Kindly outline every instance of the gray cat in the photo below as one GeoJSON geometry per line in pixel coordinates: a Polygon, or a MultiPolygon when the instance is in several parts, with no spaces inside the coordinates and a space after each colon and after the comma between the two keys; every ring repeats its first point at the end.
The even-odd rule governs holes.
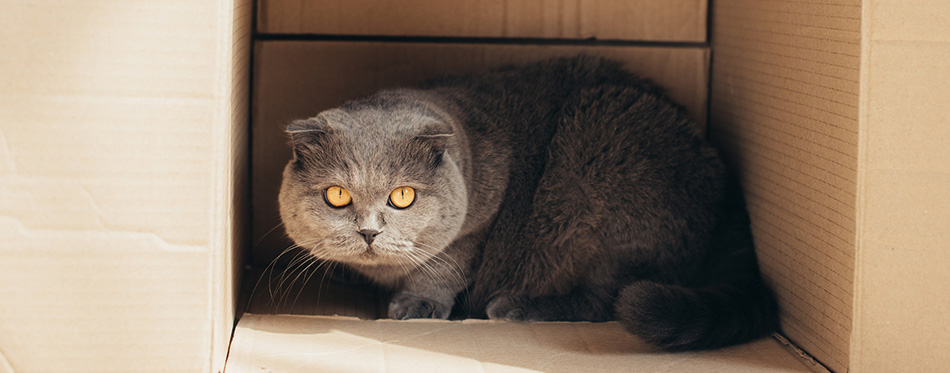
{"type": "Polygon", "coordinates": [[[592,57],[560,58],[521,67],[507,67],[485,73],[434,79],[415,89],[386,90],[288,125],[294,156],[285,168],[279,201],[282,220],[291,239],[318,258],[342,263],[395,293],[389,305],[390,318],[448,318],[453,310],[468,316],[524,321],[557,320],[620,321],[631,333],[670,351],[715,348],[755,339],[777,328],[777,306],[757,267],[747,215],[739,188],[727,173],[716,151],[696,132],[686,113],[645,81],[624,71],[617,62],[592,57]]]}

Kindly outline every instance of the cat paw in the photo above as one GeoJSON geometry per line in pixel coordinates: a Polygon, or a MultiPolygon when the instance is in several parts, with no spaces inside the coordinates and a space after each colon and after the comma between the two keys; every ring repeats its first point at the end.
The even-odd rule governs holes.
{"type": "Polygon", "coordinates": [[[400,320],[420,318],[447,319],[451,312],[452,304],[445,304],[432,299],[406,293],[400,293],[395,296],[390,303],[388,308],[389,318],[400,320]]]}
{"type": "Polygon", "coordinates": [[[504,320],[526,322],[541,321],[540,314],[533,303],[529,299],[505,295],[494,297],[486,307],[486,312],[489,319],[498,320],[504,320]]]}

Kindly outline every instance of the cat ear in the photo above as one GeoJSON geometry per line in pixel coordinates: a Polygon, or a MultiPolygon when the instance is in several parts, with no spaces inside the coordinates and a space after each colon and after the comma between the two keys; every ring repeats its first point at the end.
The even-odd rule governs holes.
{"type": "Polygon", "coordinates": [[[454,140],[454,131],[452,126],[447,122],[433,120],[425,125],[422,130],[417,133],[414,139],[414,142],[427,147],[433,153],[439,156],[443,153],[454,140]]]}
{"type": "Polygon", "coordinates": [[[413,139],[411,148],[413,153],[412,157],[417,160],[428,164],[432,167],[437,167],[442,163],[444,154],[447,149],[455,141],[454,136],[453,128],[449,123],[434,120],[425,124],[413,139]]]}
{"type": "Polygon", "coordinates": [[[323,151],[327,144],[329,136],[333,131],[332,127],[326,119],[318,115],[316,117],[294,121],[287,127],[286,132],[290,137],[290,141],[293,148],[295,160],[314,156],[323,151]]]}

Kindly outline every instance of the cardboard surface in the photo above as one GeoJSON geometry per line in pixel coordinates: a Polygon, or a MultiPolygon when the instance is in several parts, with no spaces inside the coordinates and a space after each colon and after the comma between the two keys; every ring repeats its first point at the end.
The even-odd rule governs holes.
{"type": "Polygon", "coordinates": [[[374,35],[399,36],[484,37],[582,39],[590,38],[627,40],[706,42],[707,0],[641,0],[635,1],[613,0],[584,1],[578,0],[557,0],[482,1],[476,0],[438,1],[418,0],[361,0],[344,2],[325,0],[259,0],[258,31],[265,34],[374,35]]]}
{"type": "Polygon", "coordinates": [[[782,311],[782,330],[787,337],[834,371],[849,370],[849,343],[852,319],[857,169],[861,1],[808,1],[764,2],[756,0],[715,1],[712,42],[714,53],[712,82],[710,132],[736,166],[746,193],[760,264],[768,281],[777,293],[782,311]]]}
{"type": "Polygon", "coordinates": [[[887,0],[865,1],[863,17],[862,89],[861,136],[859,157],[858,223],[854,329],[851,340],[851,370],[857,372],[898,371],[939,372],[950,366],[950,269],[950,204],[947,199],[950,183],[950,117],[947,112],[950,90],[946,84],[950,79],[950,29],[947,22],[950,4],[943,2],[907,2],[887,0]]]}
{"type": "Polygon", "coordinates": [[[581,53],[611,57],[623,61],[629,69],[651,79],[666,90],[674,100],[684,105],[698,123],[704,123],[708,85],[708,50],[701,48],[603,47],[417,43],[267,41],[259,43],[256,50],[254,85],[252,171],[253,243],[252,264],[264,268],[291,244],[280,227],[277,199],[283,168],[290,156],[284,129],[294,119],[311,117],[323,110],[335,107],[347,100],[371,93],[381,88],[410,85],[422,80],[443,74],[454,74],[477,71],[512,63],[526,63],[556,56],[575,55],[581,53]]]}
{"type": "Polygon", "coordinates": [[[234,266],[244,212],[238,208],[245,182],[240,176],[246,167],[246,101],[250,8],[248,2],[128,1],[122,3],[25,1],[0,4],[4,52],[0,58],[0,356],[0,369],[19,371],[127,371],[143,367],[171,371],[209,371],[223,368],[232,325],[235,293],[234,266]]]}
{"type": "Polygon", "coordinates": [[[706,352],[672,353],[659,352],[626,333],[618,323],[513,323],[482,320],[450,321],[433,320],[395,321],[390,320],[368,321],[342,317],[334,317],[246,314],[236,328],[227,368],[229,373],[266,371],[299,372],[329,371],[336,372],[568,372],[722,372],[812,372],[809,368],[787,352],[777,341],[769,337],[741,346],[706,352]]]}

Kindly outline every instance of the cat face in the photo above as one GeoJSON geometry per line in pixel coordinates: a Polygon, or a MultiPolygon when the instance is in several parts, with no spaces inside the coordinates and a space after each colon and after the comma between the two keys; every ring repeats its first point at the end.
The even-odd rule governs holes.
{"type": "Polygon", "coordinates": [[[357,269],[385,266],[411,270],[443,250],[455,238],[462,226],[466,212],[467,194],[461,172],[452,155],[453,139],[452,128],[441,113],[399,98],[382,95],[325,112],[313,118],[295,122],[288,127],[294,149],[294,157],[285,167],[279,200],[281,216],[288,234],[299,246],[308,250],[316,257],[349,264],[357,269]]]}

